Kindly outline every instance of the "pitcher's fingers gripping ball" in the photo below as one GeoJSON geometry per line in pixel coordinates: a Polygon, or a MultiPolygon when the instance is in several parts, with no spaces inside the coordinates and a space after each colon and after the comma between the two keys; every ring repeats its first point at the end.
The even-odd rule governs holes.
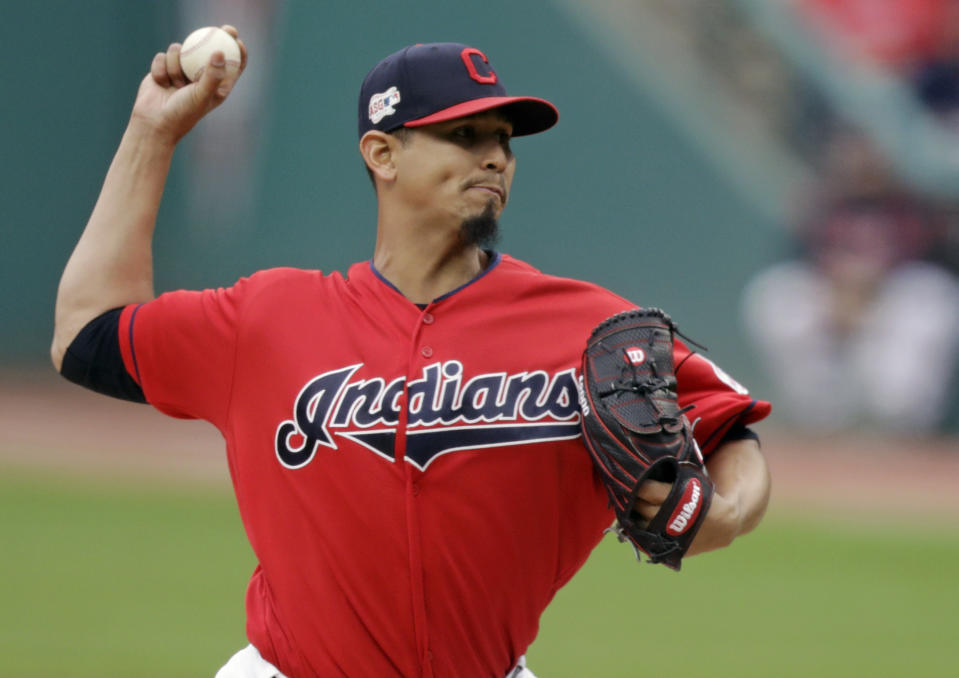
{"type": "Polygon", "coordinates": [[[638,560],[644,552],[652,563],[662,563],[678,571],[681,563],[704,519],[712,499],[713,485],[708,476],[688,419],[678,405],[673,359],[674,335],[678,330],[668,315],[660,309],[650,308],[625,312],[608,319],[595,328],[588,341],[582,364],[582,429],[586,445],[607,489],[617,520],[614,530],[621,541],[628,541],[634,547],[638,560]],[[647,479],[673,483],[670,492],[656,515],[648,522],[634,509],[640,487],[647,479]]]}

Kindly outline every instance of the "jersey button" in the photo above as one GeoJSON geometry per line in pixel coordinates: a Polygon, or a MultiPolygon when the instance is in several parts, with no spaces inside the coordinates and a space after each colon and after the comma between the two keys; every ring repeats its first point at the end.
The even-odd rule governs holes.
{"type": "Polygon", "coordinates": [[[433,315],[429,313],[425,313],[422,318],[422,322],[425,324],[429,325],[434,323],[435,319],[433,315]]]}
{"type": "Polygon", "coordinates": [[[411,486],[412,493],[414,496],[418,496],[420,491],[420,488],[418,483],[412,483],[412,488],[411,486]]]}
{"type": "Polygon", "coordinates": [[[421,355],[424,357],[428,358],[432,357],[433,353],[433,349],[429,346],[423,346],[421,350],[421,355]]]}

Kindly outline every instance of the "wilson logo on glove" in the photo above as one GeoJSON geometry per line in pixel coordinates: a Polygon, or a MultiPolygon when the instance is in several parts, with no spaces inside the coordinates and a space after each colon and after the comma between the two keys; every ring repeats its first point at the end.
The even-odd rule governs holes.
{"type": "Polygon", "coordinates": [[[701,484],[698,479],[693,478],[686,487],[677,509],[670,518],[667,529],[667,533],[673,536],[678,536],[687,530],[689,526],[695,522],[701,508],[702,492],[701,484]]]}
{"type": "Polygon", "coordinates": [[[642,365],[646,360],[646,353],[641,347],[631,347],[626,349],[625,349],[628,360],[632,365],[642,365]]]}

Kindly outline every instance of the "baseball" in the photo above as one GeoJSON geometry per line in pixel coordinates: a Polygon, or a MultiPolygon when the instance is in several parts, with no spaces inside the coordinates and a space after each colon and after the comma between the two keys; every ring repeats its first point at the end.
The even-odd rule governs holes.
{"type": "Polygon", "coordinates": [[[183,41],[180,53],[180,65],[185,76],[191,81],[199,79],[213,52],[220,51],[224,53],[228,72],[234,72],[238,70],[241,62],[241,54],[239,46],[235,39],[224,30],[218,27],[204,27],[194,31],[183,41]]]}

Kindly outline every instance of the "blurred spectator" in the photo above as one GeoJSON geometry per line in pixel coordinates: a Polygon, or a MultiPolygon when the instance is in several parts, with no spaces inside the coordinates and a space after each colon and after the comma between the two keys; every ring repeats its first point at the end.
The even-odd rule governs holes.
{"type": "Polygon", "coordinates": [[[817,195],[806,209],[798,233],[805,255],[761,271],[746,287],[743,304],[745,323],[778,393],[781,413],[793,423],[822,433],[866,426],[879,431],[934,434],[940,432],[949,407],[959,348],[959,282],[948,270],[921,259],[931,245],[933,218],[926,206],[896,183],[881,159],[861,136],[843,133],[830,146],[817,195]]]}
{"type": "Polygon", "coordinates": [[[952,0],[794,0],[800,12],[806,16],[816,31],[822,34],[834,47],[849,57],[878,65],[888,69],[901,72],[932,54],[944,13],[952,0]]]}
{"type": "Polygon", "coordinates": [[[959,0],[951,0],[943,17],[935,46],[929,57],[918,64],[912,79],[916,94],[923,104],[944,123],[959,131],[959,0]]]}

